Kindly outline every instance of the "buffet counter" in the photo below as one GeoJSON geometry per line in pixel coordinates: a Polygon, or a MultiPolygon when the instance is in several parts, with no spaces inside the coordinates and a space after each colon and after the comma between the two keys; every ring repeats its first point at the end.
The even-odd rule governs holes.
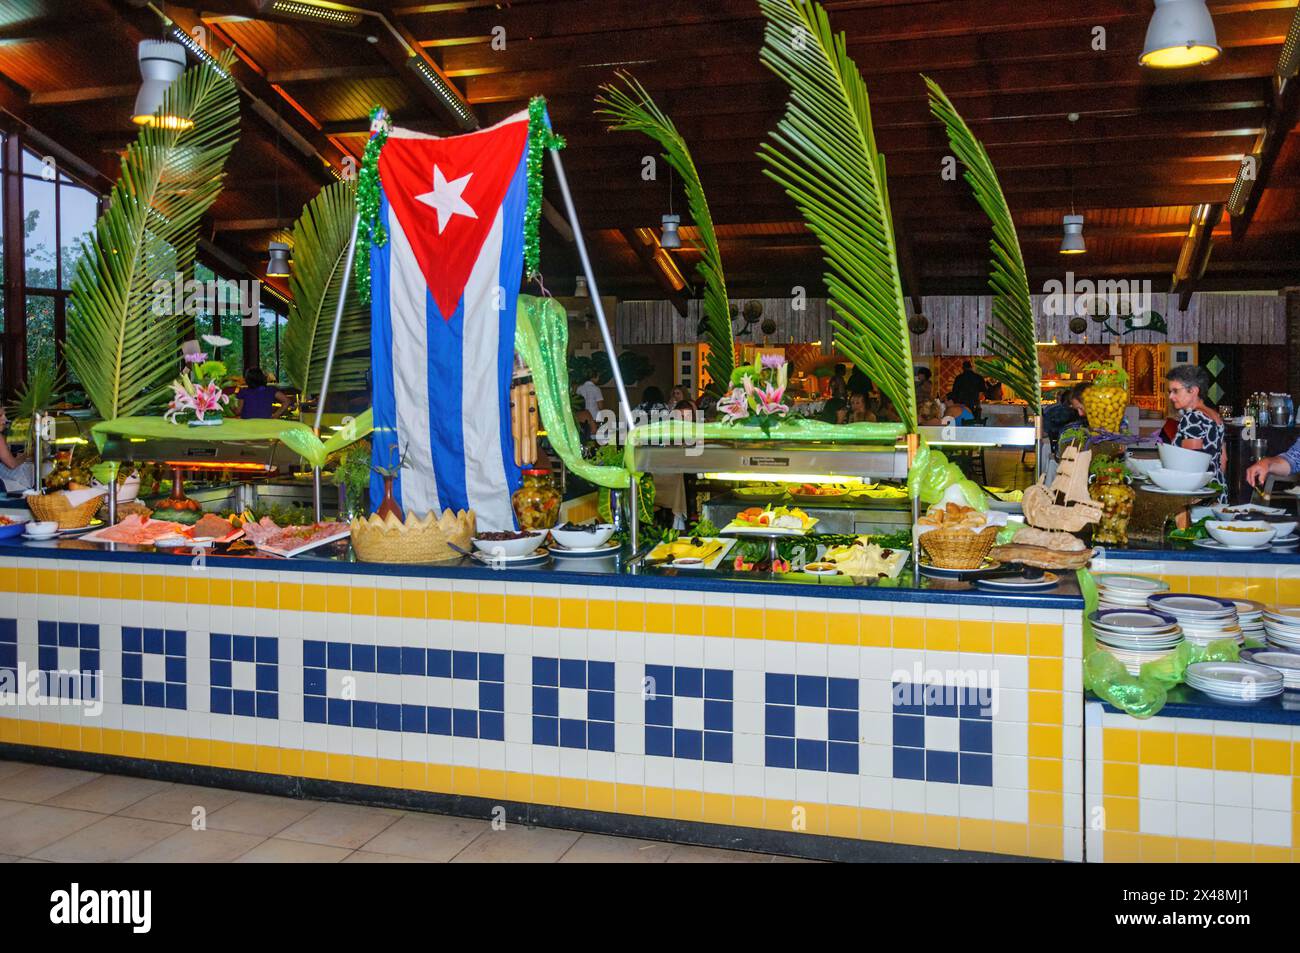
{"type": "Polygon", "coordinates": [[[100,550],[64,539],[58,543],[0,545],[0,668],[22,678],[23,704],[0,704],[0,751],[3,755],[270,792],[348,799],[488,816],[498,804],[516,821],[830,858],[909,857],[937,848],[1078,861],[1084,854],[1079,599],[1075,592],[1016,598],[934,586],[902,587],[807,585],[647,572],[398,567],[305,557],[283,560],[100,550]],[[28,689],[39,672],[103,671],[85,698],[78,677],[28,689]]]}

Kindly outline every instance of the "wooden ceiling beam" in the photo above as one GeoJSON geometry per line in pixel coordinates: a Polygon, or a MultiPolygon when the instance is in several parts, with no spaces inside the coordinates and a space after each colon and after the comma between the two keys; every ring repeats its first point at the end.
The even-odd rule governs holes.
{"type": "Polygon", "coordinates": [[[115,100],[134,99],[140,88],[139,82],[129,84],[73,88],[43,92],[37,91],[30,94],[29,101],[32,106],[38,108],[115,100]]]}
{"type": "Polygon", "coordinates": [[[378,65],[335,65],[333,66],[292,68],[267,72],[266,79],[273,84],[310,83],[339,80],[360,79],[364,80],[392,77],[392,71],[386,67],[378,65]]]}
{"type": "Polygon", "coordinates": [[[678,313],[685,318],[688,313],[688,293],[690,289],[689,283],[670,253],[659,244],[657,236],[652,229],[622,229],[621,233],[624,239],[678,313]],[[668,274],[674,269],[682,284],[678,285],[668,274]]]}
{"type": "Polygon", "coordinates": [[[1179,294],[1179,311],[1186,311],[1197,284],[1205,274],[1213,247],[1213,233],[1222,219],[1225,207],[1222,202],[1199,205],[1193,212],[1188,230],[1173,272],[1170,291],[1179,294]]]}

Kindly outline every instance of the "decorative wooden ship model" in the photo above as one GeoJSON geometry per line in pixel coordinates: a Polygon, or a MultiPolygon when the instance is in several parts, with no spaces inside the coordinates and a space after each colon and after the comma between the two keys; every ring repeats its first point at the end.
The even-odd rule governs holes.
{"type": "Polygon", "coordinates": [[[1071,569],[1086,566],[1094,552],[1073,534],[1102,519],[1103,509],[1089,497],[1088,479],[1092,453],[1068,446],[1063,452],[1056,475],[1049,487],[1041,481],[1025,490],[1021,503],[1027,527],[1020,529],[1010,543],[995,547],[990,555],[1000,561],[1047,569],[1071,569]]]}

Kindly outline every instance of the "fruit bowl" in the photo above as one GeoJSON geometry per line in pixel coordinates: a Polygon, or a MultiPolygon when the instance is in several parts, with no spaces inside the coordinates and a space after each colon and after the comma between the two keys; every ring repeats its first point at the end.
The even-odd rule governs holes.
{"type": "Polygon", "coordinates": [[[1264,545],[1277,534],[1272,524],[1260,521],[1243,521],[1224,522],[1211,520],[1206,522],[1206,529],[1214,539],[1226,546],[1241,548],[1254,548],[1264,545]]]}
{"type": "Polygon", "coordinates": [[[1192,493],[1201,489],[1209,483],[1213,475],[1209,472],[1192,472],[1184,470],[1174,470],[1163,468],[1156,468],[1151,470],[1149,475],[1152,482],[1159,487],[1166,490],[1192,493]]]}
{"type": "Polygon", "coordinates": [[[577,550],[598,548],[606,543],[613,535],[614,529],[613,524],[593,524],[593,525],[574,530],[566,530],[558,528],[553,528],[549,531],[556,543],[565,548],[577,550]]]}
{"type": "Polygon", "coordinates": [[[475,548],[486,555],[495,557],[516,558],[529,555],[538,548],[547,535],[547,531],[527,531],[517,534],[512,534],[510,538],[500,539],[485,538],[481,535],[476,536],[471,540],[475,548]]]}
{"type": "Polygon", "coordinates": [[[1167,470],[1182,471],[1196,473],[1204,472],[1210,469],[1212,461],[1211,455],[1202,451],[1190,450],[1170,444],[1161,444],[1158,448],[1161,467],[1167,470]]]}

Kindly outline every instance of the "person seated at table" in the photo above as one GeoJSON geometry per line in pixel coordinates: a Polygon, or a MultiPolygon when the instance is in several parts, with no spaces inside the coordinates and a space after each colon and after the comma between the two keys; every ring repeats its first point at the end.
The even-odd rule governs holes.
{"type": "Polygon", "coordinates": [[[1247,484],[1253,487],[1263,487],[1268,476],[1289,476],[1300,471],[1300,440],[1297,440],[1291,447],[1278,455],[1261,458],[1247,468],[1245,476],[1247,484]]]}
{"type": "Polygon", "coordinates": [[[942,404],[937,400],[931,399],[921,403],[918,407],[918,425],[923,426],[941,426],[944,409],[942,404]]]}
{"type": "Polygon", "coordinates": [[[1057,393],[1057,401],[1043,410],[1043,435],[1050,440],[1053,451],[1055,451],[1061,434],[1067,429],[1086,419],[1082,410],[1081,393],[1082,385],[1061,388],[1057,393]]]}
{"type": "Polygon", "coordinates": [[[968,406],[959,401],[955,393],[950,393],[947,399],[943,419],[943,423],[951,423],[957,426],[962,426],[970,424],[974,421],[975,415],[968,406]]]}
{"type": "Polygon", "coordinates": [[[821,410],[816,419],[829,423],[840,424],[847,422],[848,416],[848,407],[845,401],[833,397],[826,400],[821,410]]]}
{"type": "MultiPolygon", "coordinates": [[[[1208,391],[1211,383],[1210,374],[1198,365],[1181,365],[1169,371],[1167,375],[1169,400],[1181,414],[1173,443],[1185,449],[1204,452],[1210,455],[1214,479],[1222,485],[1226,458],[1223,421],[1217,410],[1205,402],[1204,396],[1208,391]]],[[[1226,502],[1226,493],[1220,495],[1220,502],[1226,502]]]]}
{"type": "Polygon", "coordinates": [[[253,367],[248,369],[245,375],[246,386],[237,392],[235,396],[238,403],[237,412],[240,419],[268,419],[282,417],[288,410],[291,401],[283,391],[268,382],[265,372],[260,367],[253,367]],[[278,402],[278,409],[273,405],[278,402]]]}
{"type": "Polygon", "coordinates": [[[861,392],[851,392],[849,402],[849,421],[854,423],[863,422],[877,422],[878,418],[875,412],[870,408],[868,395],[861,392]]]}
{"type": "Polygon", "coordinates": [[[7,440],[3,435],[8,426],[7,415],[4,409],[0,406],[0,480],[3,484],[3,489],[14,492],[35,488],[36,480],[34,463],[26,460],[25,456],[15,455],[10,448],[7,440]]]}

